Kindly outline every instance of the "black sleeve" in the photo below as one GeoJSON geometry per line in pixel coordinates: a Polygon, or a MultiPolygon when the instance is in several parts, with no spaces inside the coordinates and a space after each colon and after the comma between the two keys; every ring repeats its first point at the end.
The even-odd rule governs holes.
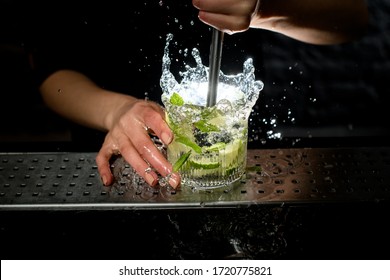
{"type": "Polygon", "coordinates": [[[53,73],[61,69],[69,69],[79,71],[90,76],[87,65],[91,63],[90,59],[91,53],[88,51],[94,43],[91,39],[93,35],[88,35],[87,30],[83,26],[83,21],[82,14],[71,8],[75,8],[70,0],[68,5],[59,6],[53,5],[49,7],[45,7],[31,4],[30,11],[26,17],[26,47],[30,53],[34,76],[36,84],[39,85],[49,76],[53,73]]]}
{"type": "MultiPolygon", "coordinates": [[[[187,3],[171,0],[162,4],[157,1],[131,1],[131,6],[128,1],[116,0],[102,2],[89,0],[57,0],[45,5],[38,4],[45,1],[36,0],[29,2],[25,0],[33,12],[28,13],[26,24],[29,30],[28,35],[28,42],[34,67],[35,80],[39,86],[48,76],[60,69],[69,69],[79,71],[87,76],[101,87],[114,91],[130,94],[135,97],[144,98],[146,93],[152,100],[161,102],[161,89],[159,85],[161,74],[163,52],[167,33],[174,33],[177,51],[195,47],[198,39],[194,32],[209,34],[192,25],[198,21],[190,17],[190,13],[195,17],[197,10],[187,3]],[[191,37],[183,25],[191,30],[191,37]],[[180,47],[179,43],[185,44],[180,47]],[[176,19],[183,16],[181,20],[176,19]]],[[[183,61],[179,59],[181,70],[183,69],[183,61]]],[[[199,22],[199,25],[206,29],[206,25],[199,22]]]]}

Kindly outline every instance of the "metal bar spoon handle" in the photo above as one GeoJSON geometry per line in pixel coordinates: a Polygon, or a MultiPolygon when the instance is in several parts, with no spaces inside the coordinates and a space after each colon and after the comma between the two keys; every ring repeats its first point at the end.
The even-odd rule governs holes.
{"type": "Polygon", "coordinates": [[[209,81],[208,88],[207,103],[207,107],[215,106],[217,97],[217,90],[218,86],[220,69],[222,50],[223,41],[224,33],[214,28],[213,28],[212,32],[212,36],[210,49],[209,70],[209,81]]]}

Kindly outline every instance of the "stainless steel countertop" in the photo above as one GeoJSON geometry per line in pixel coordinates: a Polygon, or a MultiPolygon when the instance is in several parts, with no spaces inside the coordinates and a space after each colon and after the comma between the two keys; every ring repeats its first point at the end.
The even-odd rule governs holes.
{"type": "Polygon", "coordinates": [[[95,161],[96,153],[70,152],[36,153],[0,153],[0,210],[91,210],[142,209],[209,208],[225,208],[246,207],[257,204],[269,204],[273,205],[354,202],[378,202],[390,200],[390,147],[355,147],[351,148],[304,148],[248,149],[248,168],[245,177],[234,185],[224,188],[207,191],[184,188],[174,190],[168,187],[153,188],[148,186],[121,157],[114,160],[112,166],[116,182],[110,187],[102,186],[95,161]]]}

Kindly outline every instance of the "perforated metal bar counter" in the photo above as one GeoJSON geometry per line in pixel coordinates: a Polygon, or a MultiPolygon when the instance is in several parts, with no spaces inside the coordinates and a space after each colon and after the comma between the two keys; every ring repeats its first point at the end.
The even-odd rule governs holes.
{"type": "Polygon", "coordinates": [[[248,168],[245,177],[234,185],[225,188],[207,191],[186,189],[174,190],[167,187],[153,188],[149,187],[145,183],[122,158],[117,158],[111,166],[115,176],[115,184],[107,188],[102,185],[95,162],[96,153],[64,153],[60,152],[50,153],[0,153],[0,210],[36,210],[40,209],[58,210],[63,209],[80,210],[97,209],[101,210],[118,209],[142,209],[244,207],[256,204],[271,204],[275,205],[352,202],[378,202],[390,200],[390,147],[360,147],[358,148],[317,148],[253,149],[248,150],[248,168]]]}
{"type": "Polygon", "coordinates": [[[390,232],[388,224],[390,193],[390,149],[385,142],[383,146],[335,148],[279,148],[249,149],[248,154],[248,169],[246,177],[233,186],[208,192],[183,189],[176,191],[163,187],[156,189],[148,187],[140,177],[136,176],[130,166],[120,157],[113,161],[112,168],[115,175],[115,185],[105,188],[101,182],[95,162],[96,153],[84,152],[38,152],[0,153],[0,243],[10,245],[1,247],[0,254],[2,258],[45,259],[68,257],[94,259],[229,259],[233,258],[256,259],[311,259],[315,258],[346,259],[388,259],[390,255],[390,232]]]}

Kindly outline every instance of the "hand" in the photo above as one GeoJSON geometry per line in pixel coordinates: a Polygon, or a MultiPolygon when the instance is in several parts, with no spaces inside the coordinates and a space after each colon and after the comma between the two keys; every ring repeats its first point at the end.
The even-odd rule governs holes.
{"type": "Polygon", "coordinates": [[[228,34],[245,31],[249,29],[252,18],[257,12],[258,4],[259,0],[192,0],[193,5],[199,10],[199,19],[205,23],[228,34]]]}
{"type": "Polygon", "coordinates": [[[176,173],[172,173],[172,166],[161,152],[157,148],[149,136],[148,131],[152,131],[167,145],[172,141],[173,135],[168,125],[164,120],[165,115],[163,110],[158,104],[151,101],[138,100],[123,105],[116,114],[112,121],[113,125],[107,134],[104,142],[96,158],[98,169],[103,181],[104,185],[111,185],[114,179],[110,167],[109,161],[113,154],[121,154],[123,157],[149,185],[154,186],[158,183],[158,176],[154,170],[164,177],[171,173],[169,182],[171,186],[175,188],[179,186],[180,182],[180,176],[176,173]]]}

